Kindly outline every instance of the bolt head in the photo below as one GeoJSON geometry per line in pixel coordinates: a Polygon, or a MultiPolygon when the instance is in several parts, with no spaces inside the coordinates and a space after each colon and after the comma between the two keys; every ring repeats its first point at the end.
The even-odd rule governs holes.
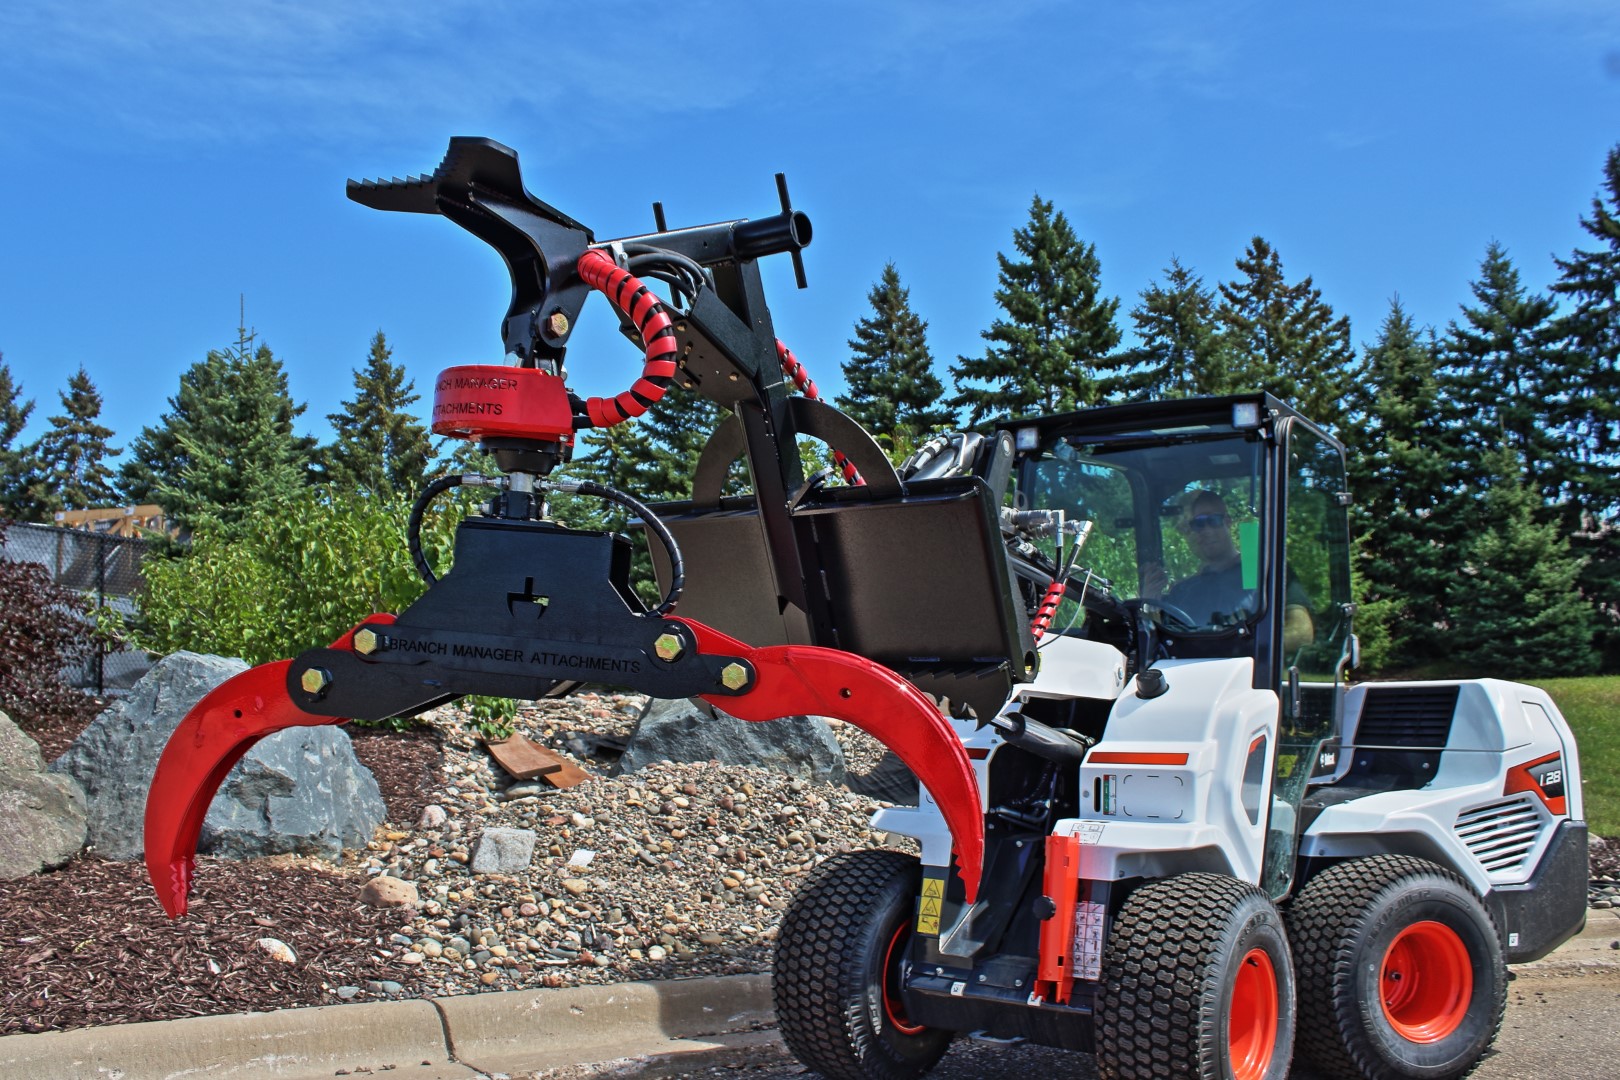
{"type": "Polygon", "coordinates": [[[548,317],[547,326],[550,333],[556,337],[562,337],[568,333],[570,325],[567,315],[560,310],[554,312],[548,317]]]}
{"type": "Polygon", "coordinates": [[[353,637],[354,650],[363,655],[368,655],[376,651],[380,644],[376,633],[369,628],[362,628],[353,637]]]}
{"type": "Polygon", "coordinates": [[[654,650],[659,659],[666,661],[672,661],[676,659],[683,653],[684,649],[680,636],[674,633],[663,633],[656,638],[654,644],[654,650]]]}
{"type": "Polygon", "coordinates": [[[721,682],[728,690],[740,690],[749,683],[749,676],[746,668],[741,663],[733,662],[723,668],[721,674],[721,682]]]}
{"type": "Polygon", "coordinates": [[[302,688],[309,694],[317,694],[329,686],[332,680],[329,672],[319,668],[310,668],[303,673],[300,680],[302,688]]]}

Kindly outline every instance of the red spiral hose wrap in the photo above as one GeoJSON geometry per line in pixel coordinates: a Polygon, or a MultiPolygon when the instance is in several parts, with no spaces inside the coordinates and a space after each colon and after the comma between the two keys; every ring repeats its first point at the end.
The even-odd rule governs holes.
{"type": "MultiPolygon", "coordinates": [[[[802,364],[785,344],[779,340],[776,343],[778,356],[784,373],[793,381],[797,389],[811,400],[820,400],[820,396],[815,384],[802,364]]],[[[846,482],[853,486],[863,486],[865,482],[852,462],[847,459],[840,451],[833,449],[833,459],[842,471],[846,482]]]]}
{"type": "Polygon", "coordinates": [[[646,350],[646,360],[642,374],[630,389],[611,398],[593,397],[586,401],[586,411],[593,427],[609,427],[641,415],[663,397],[676,371],[677,346],[672,320],[666,307],[638,278],[616,265],[608,255],[599,250],[588,250],[576,264],[581,280],[601,293],[635,325],[646,350]]]}
{"type": "Polygon", "coordinates": [[[1055,582],[1049,586],[1031,623],[1032,635],[1037,642],[1046,634],[1066,591],[1066,582],[1055,582]]]}

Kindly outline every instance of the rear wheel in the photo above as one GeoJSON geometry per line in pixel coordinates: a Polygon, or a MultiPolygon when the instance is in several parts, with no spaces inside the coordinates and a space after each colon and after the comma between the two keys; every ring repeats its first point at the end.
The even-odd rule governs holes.
{"type": "Polygon", "coordinates": [[[947,1048],[953,1033],[916,1024],[907,1016],[901,979],[921,877],[917,858],[897,852],[867,850],[836,856],[820,866],[797,892],[781,923],[773,970],[774,1005],[783,1040],[800,1062],[831,1080],[908,1080],[932,1069],[947,1048]]]}
{"type": "Polygon", "coordinates": [[[1342,863],[1315,876],[1291,903],[1287,918],[1300,982],[1300,1056],[1329,1076],[1381,1080],[1449,1080],[1466,1075],[1477,1065],[1497,1034],[1506,1004],[1506,971],[1497,930],[1482,902],[1458,877],[1432,862],[1389,854],[1342,863]]]}
{"type": "Polygon", "coordinates": [[[1193,872],[1140,887],[1127,900],[1110,935],[1096,1004],[1097,1068],[1104,1080],[1187,1077],[1203,1080],[1279,1080],[1287,1075],[1293,1044],[1295,994],[1293,968],[1281,918],[1270,900],[1254,886],[1220,875],[1193,872]]]}

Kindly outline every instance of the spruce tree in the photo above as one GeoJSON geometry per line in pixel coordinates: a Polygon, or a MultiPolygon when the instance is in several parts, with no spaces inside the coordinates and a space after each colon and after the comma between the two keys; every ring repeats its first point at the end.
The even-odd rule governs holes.
{"type": "Polygon", "coordinates": [[[990,344],[980,357],[960,356],[950,370],[961,383],[976,382],[984,386],[964,385],[949,405],[969,408],[969,424],[995,416],[1056,412],[1091,405],[1123,393],[1126,384],[1118,370],[1124,358],[1114,353],[1122,335],[1115,321],[1119,300],[1100,297],[1100,263],[1093,245],[1080,241],[1063,213],[1035,195],[1028,223],[1013,234],[1017,260],[998,252],[999,284],[994,299],[1006,314],[980,335],[990,344]]]}
{"type": "Polygon", "coordinates": [[[1232,351],[1232,388],[1268,390],[1332,431],[1342,423],[1345,394],[1357,383],[1357,367],[1348,318],[1335,315],[1309,276],[1292,285],[1285,278],[1279,254],[1263,237],[1256,236],[1236,266],[1242,277],[1219,286],[1222,301],[1217,310],[1226,342],[1232,351]]]}
{"type": "Polygon", "coordinates": [[[1349,405],[1357,435],[1347,461],[1363,593],[1357,599],[1386,617],[1389,663],[1405,668],[1436,660],[1445,649],[1441,628],[1446,622],[1447,594],[1456,573],[1454,552],[1465,539],[1455,488],[1455,448],[1448,442],[1447,406],[1437,374],[1437,346],[1433,332],[1420,331],[1397,299],[1393,299],[1377,340],[1365,349],[1365,375],[1349,405]]]}
{"type": "Polygon", "coordinates": [[[1555,524],[1538,519],[1541,502],[1536,492],[1521,479],[1519,455],[1509,446],[1501,446],[1486,452],[1482,465],[1486,487],[1479,494],[1479,531],[1459,553],[1460,571],[1453,580],[1450,608],[1452,626],[1447,640],[1453,660],[1465,670],[1508,678],[1591,673],[1597,668],[1598,654],[1592,643],[1596,626],[1593,609],[1578,587],[1580,564],[1555,524]]]}
{"type": "Polygon", "coordinates": [[[902,286],[895,264],[890,262],[867,296],[874,315],[857,320],[854,338],[848,342],[853,356],[842,367],[848,392],[835,400],[839,408],[876,435],[889,435],[902,425],[914,436],[954,423],[954,413],[941,405],[945,387],[933,371],[933,358],[926,342],[927,323],[910,308],[909,289],[902,286]]]}
{"type": "Polygon", "coordinates": [[[353,371],[355,395],[342,403],[341,412],[327,415],[336,433],[335,442],[322,453],[328,477],[338,488],[384,497],[412,494],[423,482],[433,450],[427,427],[405,409],[420,399],[402,366],[391,362],[392,350],[388,347],[384,333],[379,329],[371,341],[365,367],[353,371]]]}
{"type": "Polygon", "coordinates": [[[1142,291],[1139,303],[1130,313],[1140,343],[1126,355],[1134,369],[1128,379],[1135,395],[1159,398],[1226,394],[1249,388],[1239,383],[1216,314],[1215,293],[1204,285],[1202,278],[1173,258],[1164,273],[1164,284],[1154,283],[1142,291]]]}
{"type": "Polygon", "coordinates": [[[295,434],[292,424],[306,407],[291,400],[285,370],[266,344],[255,344],[257,335],[241,327],[234,348],[212,351],[181,375],[179,389],[157,427],[146,427],[134,441],[120,475],[129,500],[160,503],[170,520],[189,530],[206,522],[231,528],[257,505],[291,494],[304,485],[315,440],[295,434]]]}
{"type": "Polygon", "coordinates": [[[1561,501],[1570,472],[1567,440],[1550,425],[1549,411],[1566,390],[1554,320],[1555,302],[1548,297],[1527,292],[1507,252],[1494,241],[1488,245],[1478,278],[1469,285],[1477,305],[1462,307],[1462,321],[1453,320],[1441,343],[1445,376],[1458,405],[1469,418],[1464,433],[1463,466],[1477,473],[1495,448],[1503,442],[1517,457],[1519,471],[1545,508],[1561,501]]]}
{"type": "Polygon", "coordinates": [[[30,486],[30,500],[49,514],[62,509],[75,510],[110,504],[116,499],[112,472],[105,460],[118,454],[121,449],[107,445],[114,431],[98,422],[103,400],[82,365],[69,380],[68,389],[59,395],[64,413],[47,418],[50,426],[33,449],[37,460],[35,478],[30,486]]]}
{"type": "Polygon", "coordinates": [[[1567,259],[1554,259],[1561,274],[1551,290],[1573,301],[1574,307],[1556,326],[1566,372],[1567,398],[1553,401],[1553,424],[1566,435],[1573,463],[1561,520],[1575,550],[1587,559],[1582,575],[1582,590],[1598,604],[1602,628],[1600,636],[1607,671],[1620,670],[1620,145],[1609,150],[1603,172],[1602,191],[1592,199],[1591,214],[1579,222],[1596,243],[1592,249],[1578,249],[1567,259]]]}
{"type": "Polygon", "coordinates": [[[18,443],[35,405],[32,400],[22,400],[22,385],[15,382],[9,367],[0,354],[0,519],[25,520],[36,511],[27,494],[36,469],[33,446],[18,443]]]}

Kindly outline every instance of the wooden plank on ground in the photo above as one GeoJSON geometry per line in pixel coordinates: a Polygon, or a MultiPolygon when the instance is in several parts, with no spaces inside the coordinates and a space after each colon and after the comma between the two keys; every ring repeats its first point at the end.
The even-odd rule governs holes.
{"type": "Polygon", "coordinates": [[[559,788],[570,788],[591,778],[590,774],[565,758],[519,734],[515,734],[505,739],[493,741],[485,740],[488,749],[502,769],[518,780],[528,780],[538,777],[559,788]]]}

